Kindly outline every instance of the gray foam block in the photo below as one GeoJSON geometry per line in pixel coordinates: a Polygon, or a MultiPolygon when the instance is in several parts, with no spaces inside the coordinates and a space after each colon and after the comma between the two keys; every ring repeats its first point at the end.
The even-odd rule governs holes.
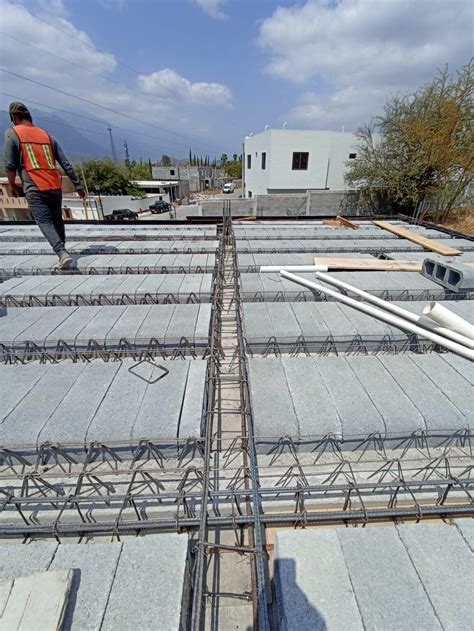
{"type": "Polygon", "coordinates": [[[360,630],[364,629],[336,530],[325,529],[311,530],[277,531],[274,556],[275,560],[275,579],[278,613],[280,628],[285,631],[293,631],[360,630]]]}
{"type": "Polygon", "coordinates": [[[188,543],[187,535],[159,534],[128,540],[123,544],[123,548],[101,628],[104,631],[133,631],[149,629],[152,620],[163,630],[179,629],[182,611],[183,592],[186,588],[185,571],[188,543]]]}
{"type": "Polygon", "coordinates": [[[261,359],[249,360],[250,378],[249,382],[252,400],[252,411],[256,420],[255,432],[257,437],[279,437],[287,435],[298,436],[298,424],[296,414],[292,403],[284,370],[280,360],[274,359],[259,360],[261,359]]]}
{"type": "Polygon", "coordinates": [[[58,547],[57,542],[38,542],[29,544],[22,544],[0,545],[0,579],[12,579],[22,576],[27,576],[35,572],[39,572],[46,571],[49,567],[58,547]]]}
{"type": "Polygon", "coordinates": [[[429,631],[442,628],[416,571],[395,528],[359,528],[337,529],[352,584],[361,613],[365,629],[396,631],[403,629],[413,629],[429,631]]]}
{"type": "Polygon", "coordinates": [[[51,570],[68,569],[74,569],[73,580],[63,621],[63,628],[71,629],[71,631],[93,631],[100,629],[102,620],[114,579],[117,566],[122,548],[122,543],[98,543],[86,545],[59,545],[50,568],[51,570]]]}
{"type": "Polygon", "coordinates": [[[411,560],[440,621],[443,629],[454,631],[463,628],[467,620],[472,619],[473,607],[472,597],[474,588],[474,557],[456,526],[443,523],[420,522],[420,524],[398,525],[397,530],[411,560]]]}
{"type": "Polygon", "coordinates": [[[471,518],[461,518],[454,521],[455,525],[458,530],[466,543],[470,549],[473,554],[474,552],[474,520],[471,518]]]}
{"type": "Polygon", "coordinates": [[[196,437],[201,436],[201,428],[203,417],[203,408],[205,385],[207,370],[207,362],[201,361],[193,361],[188,363],[190,363],[187,381],[185,390],[178,431],[178,436],[181,438],[196,437]]]}

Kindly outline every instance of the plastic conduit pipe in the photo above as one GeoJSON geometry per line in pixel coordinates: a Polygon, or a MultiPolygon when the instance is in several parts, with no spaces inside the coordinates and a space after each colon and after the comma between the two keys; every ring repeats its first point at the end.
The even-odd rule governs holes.
{"type": "Polygon", "coordinates": [[[435,302],[430,302],[423,310],[423,315],[428,317],[438,325],[442,327],[456,332],[461,335],[466,336],[474,345],[474,326],[464,319],[451,311],[447,308],[439,303],[435,302]]]}
{"type": "Polygon", "coordinates": [[[328,272],[328,266],[320,265],[289,265],[287,266],[261,266],[259,271],[262,273],[278,273],[282,270],[293,272],[298,272],[302,273],[309,272],[328,272]]]}
{"type": "Polygon", "coordinates": [[[324,286],[297,276],[289,272],[282,270],[280,273],[282,277],[309,288],[333,297],[340,302],[387,323],[430,340],[439,345],[444,347],[469,360],[474,361],[474,351],[465,346],[432,332],[402,318],[362,302],[356,300],[324,286]]]}
{"type": "MultiPolygon", "coordinates": [[[[351,292],[365,299],[366,301],[379,306],[384,309],[433,332],[453,340],[469,348],[474,349],[474,341],[473,336],[469,337],[447,328],[437,325],[426,317],[419,316],[399,306],[384,300],[360,289],[324,273],[315,273],[315,276],[327,283],[351,292]]],[[[466,322],[470,326],[472,332],[473,326],[466,322]]]]}

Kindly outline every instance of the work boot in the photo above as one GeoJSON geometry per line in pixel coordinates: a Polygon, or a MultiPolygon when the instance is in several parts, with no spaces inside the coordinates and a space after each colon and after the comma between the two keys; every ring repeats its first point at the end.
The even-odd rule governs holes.
{"type": "Polygon", "coordinates": [[[69,270],[71,266],[72,262],[72,259],[69,253],[65,250],[59,254],[59,261],[58,265],[61,270],[69,270]]]}

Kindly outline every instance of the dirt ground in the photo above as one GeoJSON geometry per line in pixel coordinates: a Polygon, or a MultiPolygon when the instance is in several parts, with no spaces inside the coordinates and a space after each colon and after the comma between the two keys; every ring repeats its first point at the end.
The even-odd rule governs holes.
{"type": "Polygon", "coordinates": [[[474,236],[474,206],[471,207],[454,211],[452,215],[447,222],[440,224],[444,227],[461,232],[470,236],[474,236]]]}

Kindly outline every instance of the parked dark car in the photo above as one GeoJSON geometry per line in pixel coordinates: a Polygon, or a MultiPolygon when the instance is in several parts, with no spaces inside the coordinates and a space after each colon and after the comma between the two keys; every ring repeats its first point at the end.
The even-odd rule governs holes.
{"type": "Polygon", "coordinates": [[[135,212],[129,209],[116,209],[110,215],[105,215],[104,219],[111,221],[121,220],[138,221],[138,213],[135,212]]]}
{"type": "Polygon", "coordinates": [[[171,210],[171,205],[167,202],[160,200],[159,201],[155,201],[152,205],[149,206],[149,210],[154,214],[160,214],[166,212],[170,212],[171,210]]]}

